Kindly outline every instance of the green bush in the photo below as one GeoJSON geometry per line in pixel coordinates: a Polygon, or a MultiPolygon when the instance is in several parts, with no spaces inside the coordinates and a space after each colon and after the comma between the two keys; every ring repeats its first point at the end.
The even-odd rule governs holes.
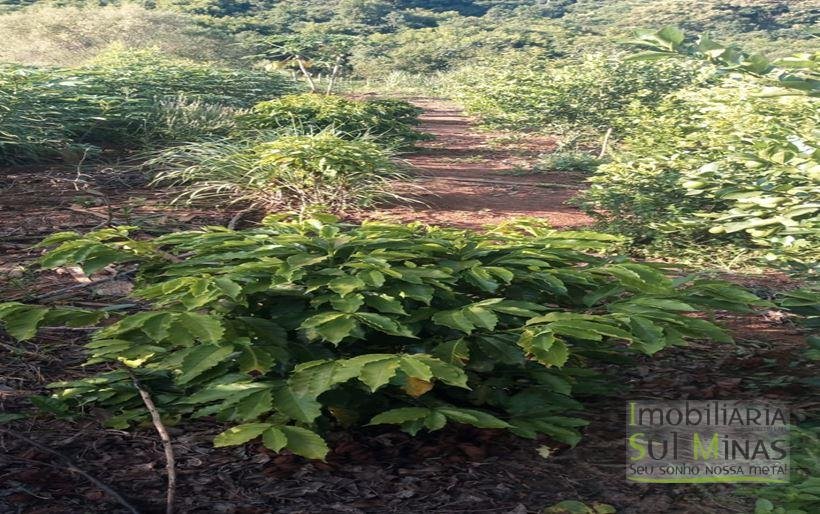
{"type": "MultiPolygon", "coordinates": [[[[323,458],[328,449],[318,433],[361,425],[395,424],[411,434],[455,423],[510,430],[523,438],[543,434],[574,445],[585,422],[572,415],[582,406],[570,396],[575,388],[585,385],[591,362],[621,361],[632,352],[652,354],[690,339],[730,342],[730,336],[711,322],[691,315],[694,311],[720,309],[747,311],[758,298],[734,286],[719,281],[669,278],[660,267],[585,254],[605,249],[617,238],[589,232],[557,232],[536,221],[514,221],[486,233],[422,226],[367,223],[360,226],[318,222],[269,222],[246,232],[215,227],[147,239],[122,227],[87,234],[59,233],[42,242],[55,247],[40,262],[46,268],[78,263],[89,274],[105,266],[139,264],[133,298],[149,309],[130,315],[113,314],[87,345],[90,363],[118,367],[81,380],[55,385],[55,398],[74,406],[93,405],[109,409],[111,426],[124,427],[147,416],[127,370],[134,373],[169,419],[212,417],[235,426],[216,437],[216,446],[242,444],[259,437],[273,452],[286,448],[309,458],[323,458]]],[[[13,303],[0,305],[0,318],[10,333],[21,340],[32,337],[39,326],[90,323],[105,315],[13,303]]]]}
{"type": "MultiPolygon", "coordinates": [[[[682,244],[732,243],[764,254],[768,260],[781,259],[804,266],[816,265],[820,252],[820,157],[816,134],[818,122],[816,70],[818,59],[809,55],[783,60],[778,68],[761,56],[751,56],[703,37],[692,49],[709,48],[704,57],[729,70],[747,72],[746,77],[733,77],[721,85],[672,94],[652,110],[637,109],[630,113],[631,122],[638,128],[623,141],[610,164],[600,166],[585,197],[587,208],[614,230],[640,238],[643,242],[668,240],[682,244]]],[[[671,28],[660,32],[641,32],[641,43],[659,45],[638,57],[655,59],[689,47],[682,33],[671,28]]]]}
{"type": "Polygon", "coordinates": [[[450,76],[448,88],[470,113],[477,115],[490,126],[516,130],[548,131],[552,133],[589,134],[597,136],[608,128],[613,128],[615,137],[619,138],[634,127],[626,115],[629,109],[637,106],[654,106],[668,94],[698,81],[698,67],[667,63],[628,62],[623,59],[590,53],[580,60],[533,67],[531,62],[520,66],[507,64],[490,67],[478,66],[468,67],[450,76]]]}
{"type": "Polygon", "coordinates": [[[388,145],[398,147],[408,146],[425,137],[412,128],[419,123],[418,116],[423,110],[403,101],[390,99],[378,100],[354,100],[337,96],[308,93],[297,95],[288,95],[278,99],[263,102],[255,105],[250,113],[241,119],[247,129],[284,129],[303,134],[313,134],[326,130],[331,130],[343,137],[352,139],[367,137],[388,145]]]}
{"type": "Polygon", "coordinates": [[[181,187],[184,191],[178,199],[190,202],[208,201],[239,203],[269,211],[276,208],[297,209],[303,213],[306,209],[322,209],[334,212],[344,212],[350,208],[368,206],[390,194],[389,180],[400,177],[388,156],[375,143],[359,140],[349,141],[327,132],[311,136],[285,136],[270,142],[234,142],[228,141],[197,143],[168,148],[146,163],[159,170],[154,183],[181,187]]]}
{"type": "Polygon", "coordinates": [[[595,171],[605,161],[594,156],[587,152],[577,151],[555,151],[557,152],[546,154],[541,154],[533,169],[538,172],[544,172],[557,171],[561,172],[568,171],[591,172],[595,171]]]}
{"type": "Polygon", "coordinates": [[[156,51],[114,51],[102,55],[87,65],[76,68],[30,68],[6,65],[0,68],[0,163],[55,160],[78,149],[91,148],[133,149],[194,136],[201,137],[226,132],[226,120],[233,115],[219,110],[248,107],[259,100],[291,91],[292,86],[281,76],[267,73],[228,69],[167,58],[156,51]],[[190,114],[193,126],[182,127],[178,116],[186,111],[190,114]],[[202,122],[216,115],[214,127],[202,122]]]}

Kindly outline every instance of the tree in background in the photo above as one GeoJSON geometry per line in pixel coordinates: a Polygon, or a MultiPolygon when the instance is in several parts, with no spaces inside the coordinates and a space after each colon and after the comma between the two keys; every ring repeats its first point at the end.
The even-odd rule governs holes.
{"type": "Polygon", "coordinates": [[[298,69],[308,84],[311,92],[318,92],[318,86],[316,77],[324,74],[328,79],[325,93],[330,94],[337,79],[343,69],[355,41],[352,35],[313,33],[309,34],[274,36],[263,39],[259,44],[264,48],[263,52],[254,56],[270,59],[284,68],[298,69]]]}

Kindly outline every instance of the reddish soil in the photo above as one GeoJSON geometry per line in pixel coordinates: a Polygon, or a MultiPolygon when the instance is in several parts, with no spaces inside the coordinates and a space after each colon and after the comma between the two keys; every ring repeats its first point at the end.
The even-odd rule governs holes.
{"type": "Polygon", "coordinates": [[[409,193],[403,193],[418,203],[393,206],[364,214],[364,218],[393,220],[405,222],[415,221],[468,228],[477,228],[516,217],[531,216],[549,220],[554,227],[576,227],[590,224],[593,220],[578,209],[567,204],[583,187],[584,173],[561,172],[516,176],[516,170],[529,168],[538,155],[555,149],[555,141],[549,138],[532,136],[515,141],[504,141],[504,134],[480,132],[473,121],[457,107],[436,99],[416,98],[412,102],[425,109],[420,129],[435,138],[420,144],[417,152],[403,156],[411,173],[419,179],[409,186],[409,193]]]}

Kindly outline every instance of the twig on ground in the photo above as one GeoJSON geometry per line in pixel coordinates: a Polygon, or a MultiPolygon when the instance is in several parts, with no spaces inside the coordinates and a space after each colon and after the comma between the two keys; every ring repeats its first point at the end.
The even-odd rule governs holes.
{"type": "Polygon", "coordinates": [[[167,483],[166,506],[166,514],[173,514],[176,489],[176,480],[175,459],[172,442],[169,434],[161,419],[160,414],[148,391],[143,388],[134,374],[129,370],[133,382],[151,416],[153,424],[159,435],[163,445],[166,461],[167,483]]]}
{"type": "Polygon", "coordinates": [[[241,219],[243,215],[254,210],[254,207],[246,208],[235,213],[228,223],[227,228],[231,230],[234,230],[241,219]]]}
{"type": "Polygon", "coordinates": [[[0,432],[9,436],[27,443],[41,451],[56,457],[63,462],[64,468],[71,472],[82,476],[101,490],[113,498],[130,512],[134,514],[139,514],[139,510],[125,499],[125,498],[112,488],[79,467],[69,458],[63,454],[23,435],[3,427],[0,432]]]}
{"type": "MultiPolygon", "coordinates": [[[[46,359],[46,356],[21,348],[8,344],[4,342],[0,342],[0,347],[4,348],[8,351],[14,353],[18,353],[39,359],[46,359]]],[[[46,360],[54,361],[54,358],[49,356],[46,360]]]]}
{"type": "MultiPolygon", "coordinates": [[[[137,268],[130,268],[114,275],[103,279],[77,284],[35,296],[32,300],[36,302],[41,302],[47,300],[55,300],[69,297],[76,293],[88,288],[113,281],[134,272],[137,268]]],[[[6,300],[9,301],[14,301],[26,298],[29,294],[21,294],[6,300]]]]}
{"type": "Polygon", "coordinates": [[[600,160],[604,158],[607,152],[609,140],[611,136],[613,130],[610,126],[607,130],[604,136],[600,152],[597,158],[600,160]]]}

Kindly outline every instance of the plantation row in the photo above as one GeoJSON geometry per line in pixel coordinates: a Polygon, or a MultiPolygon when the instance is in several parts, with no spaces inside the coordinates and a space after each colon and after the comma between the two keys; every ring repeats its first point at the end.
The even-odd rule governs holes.
{"type": "Polygon", "coordinates": [[[131,296],[151,305],[150,309],[131,315],[9,303],[0,306],[0,318],[10,333],[21,340],[33,337],[40,326],[83,326],[108,320],[87,345],[91,364],[109,363],[129,369],[107,371],[76,382],[53,385],[61,391],[53,398],[68,405],[50,407],[66,413],[79,406],[98,405],[111,410],[110,426],[123,427],[146,417],[130,374],[151,390],[161,411],[172,417],[213,417],[236,425],[215,438],[216,445],[241,444],[261,436],[265,445],[276,452],[285,447],[308,458],[323,458],[328,449],[317,432],[354,425],[392,423],[413,434],[423,429],[438,430],[450,421],[485,428],[506,428],[525,438],[543,434],[574,446],[584,421],[574,416],[582,406],[571,398],[574,389],[589,387],[596,381],[588,368],[594,362],[628,362],[632,353],[652,354],[695,337],[730,343],[731,338],[713,323],[686,315],[692,311],[717,309],[744,312],[764,303],[751,294],[723,282],[692,279],[673,281],[658,267],[582,253],[607,247],[614,237],[601,234],[556,232],[536,222],[508,224],[485,234],[439,228],[368,223],[356,227],[318,221],[282,222],[273,218],[257,229],[236,232],[219,228],[170,234],[150,240],[132,238],[127,227],[83,234],[57,233],[42,243],[51,249],[40,262],[45,267],[80,265],[88,275],[112,263],[119,269],[139,263],[138,287],[131,296]]]}
{"type": "Polygon", "coordinates": [[[819,64],[816,55],[800,55],[771,62],[759,55],[751,55],[701,36],[697,42],[689,41],[676,29],[641,33],[631,44],[648,51],[618,55],[591,55],[579,62],[569,61],[560,66],[499,68],[488,71],[471,67],[455,75],[450,87],[469,109],[491,126],[534,130],[563,135],[566,147],[597,148],[605,133],[610,146],[608,159],[597,168],[579,204],[602,222],[603,229],[632,237],[634,246],[657,253],[730,245],[737,252],[749,248],[759,257],[809,270],[820,260],[820,156],[816,128],[820,119],[817,107],[819,64]]]}
{"type": "Polygon", "coordinates": [[[169,61],[153,51],[117,52],[102,55],[89,65],[68,69],[6,67],[0,70],[0,91],[5,101],[0,116],[0,164],[51,163],[80,164],[97,160],[122,160],[149,173],[156,185],[172,186],[181,192],[178,199],[222,204],[240,202],[243,208],[282,209],[318,208],[338,212],[365,205],[390,194],[389,179],[400,176],[389,154],[425,137],[414,129],[419,109],[399,100],[360,101],[314,94],[292,94],[298,86],[280,74],[220,68],[186,61],[169,61]]]}
{"type": "MultiPolygon", "coordinates": [[[[808,359],[818,360],[820,295],[817,285],[820,257],[820,140],[818,134],[820,85],[820,53],[802,54],[773,61],[714,41],[708,37],[686,38],[680,30],[668,27],[658,31],[639,31],[627,42],[631,51],[592,55],[539,66],[531,62],[494,68],[466,67],[445,80],[445,88],[490,127],[540,132],[561,136],[562,148],[535,165],[534,172],[588,171],[591,185],[575,202],[598,220],[600,230],[627,237],[627,248],[637,255],[731,267],[740,263],[779,268],[807,282],[804,290],[788,293],[780,306],[803,318],[808,334],[808,359]]],[[[807,513],[818,509],[817,451],[820,446],[820,426],[811,414],[792,435],[793,469],[792,484],[740,490],[757,498],[756,514],[807,513]]]]}

